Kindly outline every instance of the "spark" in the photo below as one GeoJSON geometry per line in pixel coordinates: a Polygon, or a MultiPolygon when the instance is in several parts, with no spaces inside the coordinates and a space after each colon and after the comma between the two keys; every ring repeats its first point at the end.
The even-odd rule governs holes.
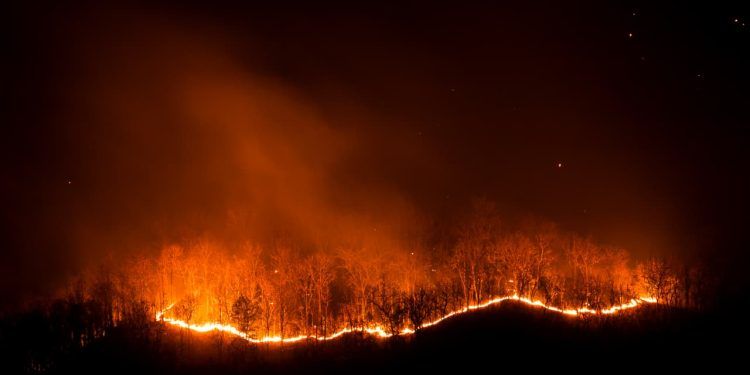
{"type": "MultiPolygon", "coordinates": [[[[174,303],[155,314],[156,321],[161,321],[171,325],[202,333],[216,331],[228,333],[243,339],[251,343],[293,343],[306,340],[327,341],[335,339],[347,333],[359,332],[368,334],[379,338],[386,338],[395,336],[380,325],[375,325],[362,328],[345,328],[327,336],[301,335],[290,337],[283,337],[278,335],[255,338],[231,325],[212,322],[197,324],[192,324],[182,320],[166,317],[165,314],[174,307],[174,303]]],[[[654,297],[644,296],[632,299],[626,303],[599,310],[585,307],[574,309],[565,309],[545,304],[541,301],[527,298],[516,295],[511,295],[492,299],[483,303],[469,306],[449,313],[432,321],[423,324],[419,329],[434,326],[449,318],[472,311],[482,309],[508,301],[517,301],[532,306],[574,317],[589,315],[611,315],[626,310],[632,309],[644,304],[658,303],[654,297]]],[[[406,327],[400,330],[399,335],[410,335],[416,333],[415,329],[406,327]]]]}

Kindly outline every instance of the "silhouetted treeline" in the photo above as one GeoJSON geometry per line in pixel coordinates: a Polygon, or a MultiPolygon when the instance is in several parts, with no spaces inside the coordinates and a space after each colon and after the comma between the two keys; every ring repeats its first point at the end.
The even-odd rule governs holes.
{"type": "Polygon", "coordinates": [[[635,261],[626,250],[596,244],[592,239],[561,231],[550,223],[532,222],[510,228],[503,223],[491,203],[479,200],[466,220],[440,241],[412,241],[410,246],[377,245],[353,242],[330,248],[300,250],[286,244],[266,247],[249,243],[234,249],[209,241],[165,247],[157,258],[138,257],[102,266],[70,283],[65,297],[40,305],[24,314],[2,320],[2,338],[4,353],[14,353],[24,372],[44,372],[68,354],[78,352],[91,343],[126,331],[129,338],[158,344],[164,326],[153,322],[158,311],[190,323],[214,322],[233,325],[253,337],[325,336],[342,328],[381,326],[395,335],[405,328],[420,329],[423,324],[449,312],[499,296],[518,295],[563,308],[604,308],[644,296],[655,297],[661,306],[703,309],[709,307],[717,279],[698,264],[689,265],[657,258],[635,261]]]}
{"type": "MultiPolygon", "coordinates": [[[[287,373],[397,373],[463,371],[467,373],[523,367],[529,369],[559,371],[581,369],[603,370],[610,368],[634,369],[644,367],[674,370],[697,364],[719,366],[735,361],[743,346],[731,346],[731,333],[720,330],[731,326],[730,322],[719,326],[705,316],[682,308],[665,309],[651,305],[614,316],[600,316],[578,319],[538,309],[516,302],[507,303],[459,316],[421,331],[414,335],[383,340],[355,332],[332,341],[291,344],[252,344],[230,335],[218,333],[196,333],[151,320],[143,327],[120,325],[110,328],[106,334],[84,346],[58,347],[66,340],[54,341],[57,336],[71,333],[51,326],[50,316],[28,316],[11,324],[17,335],[2,337],[2,373],[150,374],[287,373]]],[[[2,330],[9,333],[6,319],[2,330]]]]}

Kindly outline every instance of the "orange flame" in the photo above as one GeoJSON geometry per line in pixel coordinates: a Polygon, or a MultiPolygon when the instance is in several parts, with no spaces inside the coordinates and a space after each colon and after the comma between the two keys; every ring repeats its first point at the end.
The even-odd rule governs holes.
{"type": "MultiPolygon", "coordinates": [[[[394,335],[389,333],[381,326],[374,326],[362,328],[345,328],[327,336],[302,335],[283,338],[279,336],[267,336],[257,339],[250,336],[231,325],[210,322],[199,324],[192,324],[178,319],[170,318],[163,316],[175,305],[172,304],[163,310],[156,313],[156,320],[165,322],[171,325],[191,330],[197,332],[207,332],[216,331],[225,332],[243,339],[252,343],[267,343],[271,342],[284,343],[292,343],[307,340],[325,341],[335,339],[345,334],[355,332],[363,332],[381,338],[387,338],[394,335]]],[[[656,298],[645,296],[632,299],[626,303],[599,310],[584,307],[576,309],[563,309],[545,304],[541,301],[513,295],[496,298],[483,303],[469,306],[449,313],[432,321],[423,324],[421,328],[433,326],[449,318],[474,310],[481,309],[507,301],[516,301],[555,312],[571,316],[594,315],[610,315],[622,311],[635,308],[643,304],[652,304],[657,302],[656,298]]],[[[400,335],[407,335],[414,334],[416,330],[409,328],[405,328],[400,331],[400,335]]]]}

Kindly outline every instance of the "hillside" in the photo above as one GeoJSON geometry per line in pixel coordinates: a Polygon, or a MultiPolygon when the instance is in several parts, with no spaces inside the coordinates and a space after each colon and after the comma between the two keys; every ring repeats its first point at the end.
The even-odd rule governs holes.
{"type": "Polygon", "coordinates": [[[190,374],[213,373],[419,373],[456,369],[462,371],[526,367],[537,369],[577,369],[583,371],[603,370],[619,366],[626,368],[658,365],[670,369],[715,361],[725,364],[738,357],[719,340],[725,332],[716,329],[714,318],[680,310],[649,306],[615,316],[574,318],[509,301],[500,305],[454,317],[411,336],[382,339],[354,333],[329,342],[286,344],[251,344],[226,334],[212,333],[197,333],[157,323],[150,324],[146,335],[135,335],[125,327],[118,328],[115,333],[88,346],[80,352],[61,358],[57,373],[183,373],[190,374]]]}

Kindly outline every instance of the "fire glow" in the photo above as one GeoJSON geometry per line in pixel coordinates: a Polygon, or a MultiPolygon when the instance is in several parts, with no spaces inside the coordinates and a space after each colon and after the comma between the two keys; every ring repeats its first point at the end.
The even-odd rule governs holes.
{"type": "MultiPolygon", "coordinates": [[[[231,325],[211,322],[199,324],[191,324],[182,320],[166,317],[165,314],[175,305],[173,304],[161,311],[157,312],[155,317],[157,321],[162,321],[171,325],[202,333],[214,331],[223,332],[239,337],[251,343],[293,343],[308,340],[326,341],[335,339],[347,333],[362,332],[380,338],[387,338],[395,335],[388,333],[386,329],[379,325],[363,328],[345,328],[327,336],[302,335],[283,338],[279,336],[267,336],[260,338],[254,338],[231,325]]],[[[586,315],[611,315],[626,310],[634,309],[644,304],[652,304],[657,303],[656,298],[644,296],[632,299],[626,303],[599,310],[584,307],[576,309],[564,309],[547,305],[538,300],[533,300],[515,295],[492,299],[483,303],[469,306],[449,313],[432,321],[424,323],[420,328],[421,329],[436,325],[449,318],[475,310],[482,309],[508,301],[514,301],[562,314],[575,317],[586,315]]],[[[403,328],[398,334],[403,335],[413,335],[417,330],[410,328],[403,328]]]]}

